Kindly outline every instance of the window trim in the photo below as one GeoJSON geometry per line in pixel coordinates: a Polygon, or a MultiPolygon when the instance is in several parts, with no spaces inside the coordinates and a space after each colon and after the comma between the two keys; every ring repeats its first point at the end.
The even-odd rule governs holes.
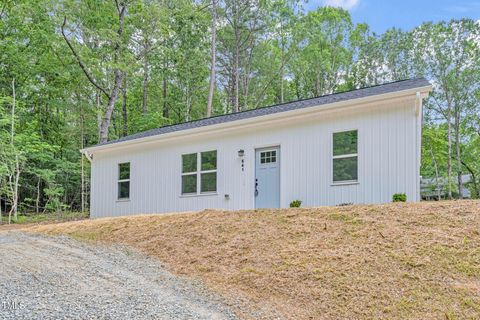
{"type": "Polygon", "coordinates": [[[359,140],[360,134],[359,129],[345,129],[347,130],[333,131],[331,133],[331,154],[332,158],[331,165],[331,186],[346,185],[352,185],[359,184],[359,140]],[[338,155],[334,156],[334,134],[347,132],[356,131],[357,133],[357,152],[355,153],[346,154],[338,155]],[[349,180],[344,180],[334,181],[334,160],[339,159],[345,159],[348,158],[357,158],[357,179],[349,180]]]}
{"type": "Polygon", "coordinates": [[[200,151],[196,152],[184,153],[181,154],[181,171],[180,196],[183,197],[195,196],[204,195],[213,195],[217,194],[218,190],[218,179],[216,181],[216,190],[203,192],[201,190],[201,175],[208,173],[215,173],[217,179],[218,177],[218,152],[217,148],[212,150],[200,151]],[[208,170],[202,170],[201,155],[203,153],[211,152],[216,151],[216,168],[208,170]],[[196,154],[197,165],[196,166],[196,171],[188,172],[183,173],[183,156],[191,154],[196,154]],[[183,193],[183,176],[187,176],[190,175],[196,175],[196,191],[189,193],[183,193]]]}
{"type": "Polygon", "coordinates": [[[130,199],[131,176],[131,162],[129,161],[127,162],[121,162],[117,163],[117,170],[118,168],[117,175],[117,201],[129,201],[130,199]],[[127,164],[129,165],[128,170],[129,168],[129,178],[127,179],[120,179],[120,173],[121,168],[120,168],[122,164],[127,164]],[[122,183],[123,182],[129,182],[128,193],[128,197],[120,197],[120,183],[122,183]]]}

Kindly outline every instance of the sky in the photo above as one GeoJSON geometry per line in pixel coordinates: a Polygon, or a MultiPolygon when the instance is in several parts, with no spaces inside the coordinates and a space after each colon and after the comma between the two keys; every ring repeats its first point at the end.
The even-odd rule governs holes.
{"type": "Polygon", "coordinates": [[[350,12],[354,23],[367,23],[375,33],[382,33],[388,29],[394,27],[404,30],[409,30],[419,25],[423,22],[431,21],[435,22],[457,18],[467,17],[476,20],[480,20],[480,0],[310,0],[304,7],[308,10],[313,10],[320,6],[328,5],[333,6],[342,7],[350,12]]]}

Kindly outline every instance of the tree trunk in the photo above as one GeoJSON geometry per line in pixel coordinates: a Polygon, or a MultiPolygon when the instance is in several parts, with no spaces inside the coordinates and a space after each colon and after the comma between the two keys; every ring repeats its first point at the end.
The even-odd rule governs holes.
{"type": "Polygon", "coordinates": [[[239,26],[239,19],[238,14],[237,1],[234,1],[233,6],[233,22],[234,20],[233,26],[235,38],[235,47],[234,70],[234,112],[240,112],[239,103],[239,67],[240,61],[239,63],[240,56],[239,58],[240,52],[240,40],[241,42],[239,31],[240,33],[239,26]]]}
{"type": "Polygon", "coordinates": [[[452,197],[452,190],[451,186],[452,178],[452,148],[451,125],[451,116],[452,111],[450,98],[448,93],[448,89],[445,85],[444,89],[446,93],[447,107],[447,143],[448,147],[447,158],[447,183],[448,197],[451,201],[452,197]]]}
{"type": "Polygon", "coordinates": [[[82,213],[85,212],[85,183],[84,164],[84,156],[82,153],[81,158],[81,211],[82,213]]]}
{"type": "Polygon", "coordinates": [[[108,141],[108,131],[111,120],[112,114],[114,109],[115,103],[118,97],[120,88],[123,78],[123,74],[120,69],[115,69],[115,77],[114,86],[107,105],[104,116],[101,123],[100,128],[100,138],[98,142],[103,143],[108,141]]]}
{"type": "Polygon", "coordinates": [[[433,162],[435,170],[435,180],[437,195],[439,202],[441,199],[441,189],[439,183],[439,173],[438,169],[437,162],[432,149],[430,145],[430,152],[433,162]]]}
{"type": "Polygon", "coordinates": [[[238,42],[236,46],[235,57],[235,64],[234,77],[235,75],[234,82],[235,80],[234,87],[234,109],[235,113],[240,111],[239,104],[239,51],[238,42]]]}
{"type": "MultiPolygon", "coordinates": [[[[114,85],[110,95],[103,119],[102,120],[100,131],[100,143],[108,142],[108,133],[111,117],[114,109],[115,103],[118,97],[121,85],[123,80],[124,74],[120,69],[114,67],[114,85]]],[[[117,63],[121,49],[120,45],[118,43],[121,39],[123,32],[124,26],[124,22],[126,7],[124,3],[122,3],[121,7],[117,5],[119,25],[117,32],[118,39],[114,49],[114,62],[117,63]]]]}
{"type": "Polygon", "coordinates": [[[12,193],[12,207],[10,208],[9,215],[8,223],[10,224],[12,219],[12,212],[16,221],[17,219],[18,192],[18,185],[20,173],[19,162],[19,157],[14,147],[15,125],[15,117],[16,99],[15,82],[15,78],[12,81],[12,95],[13,99],[12,101],[11,124],[11,147],[12,151],[15,155],[15,167],[14,172],[12,172],[9,178],[10,185],[10,189],[12,193]]]}
{"type": "Polygon", "coordinates": [[[455,133],[456,155],[457,165],[457,175],[458,193],[458,197],[459,199],[463,199],[463,192],[462,171],[461,153],[460,138],[460,111],[457,105],[455,112],[455,123],[454,127],[455,133]]]}
{"type": "Polygon", "coordinates": [[[462,161],[462,164],[469,172],[471,176],[474,189],[475,193],[474,197],[476,198],[480,198],[480,189],[477,183],[477,179],[475,173],[466,163],[462,161]]]}
{"type": "Polygon", "coordinates": [[[11,121],[11,145],[13,149],[14,144],[14,140],[15,128],[14,124],[15,124],[14,118],[15,116],[16,100],[15,83],[15,79],[13,79],[12,82],[12,95],[13,99],[12,102],[11,121]]]}
{"type": "Polygon", "coordinates": [[[12,215],[13,213],[14,220],[17,221],[18,203],[18,188],[19,184],[20,172],[19,158],[18,154],[15,154],[15,171],[9,179],[10,185],[10,189],[12,193],[12,207],[10,208],[9,215],[8,223],[11,224],[12,219],[12,215]]]}
{"type": "Polygon", "coordinates": [[[280,103],[284,103],[284,78],[283,80],[284,74],[284,53],[284,45],[282,42],[282,55],[280,73],[280,84],[281,82],[280,91],[280,103]]]}
{"type": "Polygon", "coordinates": [[[143,82],[143,93],[142,108],[143,114],[147,114],[148,112],[148,88],[149,74],[148,53],[146,53],[150,50],[150,46],[148,41],[146,39],[145,44],[145,49],[144,47],[145,52],[144,57],[143,71],[144,75],[143,82]]]}
{"type": "MultiPolygon", "coordinates": [[[[35,204],[35,211],[37,215],[39,212],[40,195],[41,191],[40,187],[41,183],[41,181],[40,177],[38,177],[37,184],[37,194],[35,204]]],[[[82,167],[82,171],[83,173],[83,169],[82,167]]]]}
{"type": "MultiPolygon", "coordinates": [[[[108,98],[108,102],[99,126],[99,142],[102,143],[108,141],[108,132],[114,107],[117,100],[124,75],[124,73],[117,67],[113,68],[114,78],[114,82],[113,87],[110,93],[96,81],[84,63],[65,33],[65,27],[68,19],[65,16],[61,30],[63,37],[85,75],[92,85],[93,85],[108,98]]],[[[123,2],[119,3],[115,1],[118,15],[118,21],[117,38],[114,42],[113,57],[114,66],[118,64],[122,49],[121,45],[122,37],[124,29],[124,25],[126,9],[126,4],[123,2]]]]}
{"type": "Polygon", "coordinates": [[[97,133],[99,138],[100,136],[100,131],[102,118],[101,115],[103,112],[101,109],[101,99],[99,90],[96,90],[95,99],[96,105],[97,123],[97,133]]]}
{"type": "Polygon", "coordinates": [[[18,219],[18,215],[17,217],[18,211],[18,200],[19,196],[18,192],[20,175],[20,165],[19,161],[20,161],[18,154],[16,156],[16,162],[15,166],[16,170],[15,183],[14,202],[14,218],[16,222],[18,219]]]}
{"type": "Polygon", "coordinates": [[[212,35],[211,52],[211,56],[210,77],[209,90],[207,106],[207,117],[211,117],[212,115],[213,103],[213,99],[215,83],[215,77],[216,55],[216,26],[217,22],[216,1],[218,0],[212,0],[212,35]]]}
{"type": "Polygon", "coordinates": [[[127,100],[127,81],[125,76],[122,90],[123,97],[122,106],[123,130],[123,136],[127,136],[128,134],[128,119],[127,100]]]}
{"type": "Polygon", "coordinates": [[[280,103],[284,103],[284,83],[283,79],[284,75],[285,53],[285,43],[283,27],[283,23],[280,24],[281,30],[281,60],[280,77],[280,103]]]}
{"type": "Polygon", "coordinates": [[[191,98],[190,89],[188,85],[186,87],[186,91],[185,95],[186,101],[185,100],[187,110],[186,111],[186,121],[190,121],[191,120],[192,108],[191,98]]]}
{"type": "Polygon", "coordinates": [[[164,70],[164,74],[162,88],[163,107],[163,117],[165,118],[169,118],[169,110],[167,102],[167,82],[166,69],[168,66],[169,65],[164,65],[165,69],[164,70]]]}
{"type": "Polygon", "coordinates": [[[13,183],[12,179],[12,175],[10,174],[8,178],[9,191],[11,192],[12,196],[11,205],[10,209],[8,213],[8,224],[11,224],[12,217],[12,213],[14,206],[13,193],[14,195],[13,186],[12,188],[13,183]]]}
{"type": "Polygon", "coordinates": [[[454,198],[452,196],[451,179],[452,181],[452,156],[451,135],[451,124],[449,120],[447,127],[448,133],[448,150],[447,155],[448,153],[447,164],[447,182],[448,198],[450,199],[454,198]]]}
{"type": "MultiPolygon", "coordinates": [[[[113,127],[113,133],[114,131],[116,136],[121,136],[122,134],[123,133],[119,131],[119,124],[116,120],[116,118],[115,107],[114,109],[111,116],[110,121],[110,127],[113,127]]],[[[122,126],[121,122],[120,124],[120,128],[122,126]]],[[[110,133],[110,128],[109,131],[110,133]]]]}
{"type": "Polygon", "coordinates": [[[244,110],[249,108],[249,93],[250,93],[249,89],[250,79],[251,81],[250,73],[250,69],[252,64],[253,54],[253,50],[250,50],[246,64],[244,65],[242,69],[244,69],[243,75],[243,79],[244,79],[242,82],[244,86],[243,93],[244,91],[242,109],[244,110]]]}
{"type": "MultiPolygon", "coordinates": [[[[81,157],[81,209],[82,213],[85,212],[85,183],[84,162],[84,156],[82,152],[81,157]]],[[[84,147],[84,123],[85,123],[83,106],[82,104],[81,111],[81,135],[81,139],[80,144],[82,150],[84,147]]]]}

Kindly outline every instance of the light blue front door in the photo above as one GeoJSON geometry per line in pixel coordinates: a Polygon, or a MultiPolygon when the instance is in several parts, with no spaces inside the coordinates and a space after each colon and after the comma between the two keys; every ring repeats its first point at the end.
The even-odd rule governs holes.
{"type": "Polygon", "coordinates": [[[280,151],[279,147],[273,147],[271,148],[267,148],[257,149],[255,153],[255,208],[280,208],[280,151]]]}

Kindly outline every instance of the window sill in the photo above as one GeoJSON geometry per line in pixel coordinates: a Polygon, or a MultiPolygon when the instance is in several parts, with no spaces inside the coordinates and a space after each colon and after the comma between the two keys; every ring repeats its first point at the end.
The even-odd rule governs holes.
{"type": "Polygon", "coordinates": [[[129,198],[126,198],[122,199],[117,199],[116,202],[130,202],[130,199],[129,198]]]}
{"type": "Polygon", "coordinates": [[[192,194],[183,194],[178,197],[182,198],[199,197],[208,196],[215,196],[219,194],[216,192],[209,192],[207,193],[202,193],[196,194],[198,193],[192,194]]]}
{"type": "Polygon", "coordinates": [[[338,186],[353,185],[357,185],[360,183],[357,181],[346,181],[344,182],[337,182],[331,183],[331,186],[338,186]]]}

